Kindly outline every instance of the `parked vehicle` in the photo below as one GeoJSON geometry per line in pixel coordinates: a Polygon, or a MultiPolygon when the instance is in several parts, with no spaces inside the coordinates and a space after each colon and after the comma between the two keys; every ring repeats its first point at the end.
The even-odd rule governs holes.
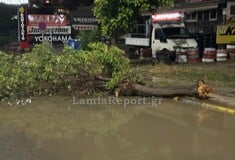
{"type": "Polygon", "coordinates": [[[185,27],[183,20],[183,14],[177,12],[175,13],[169,13],[149,15],[143,15],[144,24],[138,24],[134,32],[126,35],[125,40],[125,44],[129,47],[128,51],[130,55],[138,55],[138,59],[151,59],[155,62],[161,60],[165,60],[166,62],[175,61],[176,57],[176,51],[182,50],[197,49],[198,45],[194,37],[189,32],[185,27]]]}

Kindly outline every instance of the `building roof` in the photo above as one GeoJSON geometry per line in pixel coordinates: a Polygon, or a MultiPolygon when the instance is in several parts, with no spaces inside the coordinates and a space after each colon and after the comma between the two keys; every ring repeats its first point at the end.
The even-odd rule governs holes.
{"type": "Polygon", "coordinates": [[[202,2],[186,3],[179,5],[173,8],[175,10],[180,11],[184,11],[188,12],[192,11],[205,10],[211,9],[218,8],[218,5],[224,3],[228,1],[225,0],[210,0],[203,2],[202,0],[202,2]]]}

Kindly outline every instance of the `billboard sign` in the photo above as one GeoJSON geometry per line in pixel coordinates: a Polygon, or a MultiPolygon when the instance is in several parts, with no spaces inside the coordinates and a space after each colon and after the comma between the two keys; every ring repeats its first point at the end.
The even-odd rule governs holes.
{"type": "MultiPolygon", "coordinates": [[[[44,31],[45,36],[47,34],[51,34],[62,35],[71,34],[71,26],[47,26],[44,31]]],[[[28,26],[27,29],[27,33],[30,35],[37,35],[41,34],[41,30],[40,30],[39,26],[28,26]]]]}
{"type": "Polygon", "coordinates": [[[73,24],[72,26],[74,30],[93,30],[97,28],[97,25],[93,25],[83,24],[73,24]]]}
{"type": "Polygon", "coordinates": [[[94,17],[75,17],[75,15],[72,19],[72,26],[74,30],[93,30],[97,28],[98,24],[98,20],[94,17]]]}
{"type": "Polygon", "coordinates": [[[83,10],[81,9],[76,12],[71,12],[71,23],[74,30],[94,30],[98,25],[98,21],[93,14],[93,13],[92,9],[88,7],[88,8],[83,9],[83,10]]]}
{"type": "Polygon", "coordinates": [[[67,16],[62,14],[57,15],[47,14],[44,15],[40,14],[29,14],[27,17],[28,22],[27,23],[27,34],[30,38],[30,42],[36,42],[36,43],[44,41],[44,40],[57,43],[57,42],[61,42],[68,41],[70,38],[71,40],[71,26],[68,25],[67,16]]]}
{"type": "Polygon", "coordinates": [[[235,44],[235,24],[233,25],[225,25],[217,26],[216,39],[216,43],[219,44],[235,44]]]}
{"type": "Polygon", "coordinates": [[[73,17],[73,23],[84,24],[97,24],[98,22],[98,20],[94,17],[73,17]]]}
{"type": "Polygon", "coordinates": [[[68,23],[66,15],[61,14],[59,15],[51,15],[47,14],[49,15],[33,14],[29,14],[27,20],[28,18],[28,26],[38,26],[39,23],[43,22],[47,25],[45,26],[67,26],[68,23]]]}

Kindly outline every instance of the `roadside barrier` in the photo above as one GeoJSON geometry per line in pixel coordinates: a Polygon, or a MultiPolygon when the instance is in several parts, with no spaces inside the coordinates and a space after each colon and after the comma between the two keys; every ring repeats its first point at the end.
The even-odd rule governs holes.
{"type": "Polygon", "coordinates": [[[217,49],[216,56],[216,61],[218,62],[222,62],[227,61],[227,50],[225,49],[217,49]]]}
{"type": "Polygon", "coordinates": [[[176,62],[181,63],[187,63],[187,50],[183,49],[176,49],[176,62]]]}
{"type": "Polygon", "coordinates": [[[228,51],[229,57],[231,60],[235,60],[235,45],[227,45],[227,49],[228,51]]]}
{"type": "Polygon", "coordinates": [[[205,48],[203,54],[202,62],[206,62],[204,63],[211,62],[215,62],[216,56],[216,48],[205,48]]]}
{"type": "Polygon", "coordinates": [[[197,49],[189,49],[187,53],[188,57],[187,61],[189,62],[187,63],[196,63],[200,62],[199,54],[199,50],[197,49]]]}

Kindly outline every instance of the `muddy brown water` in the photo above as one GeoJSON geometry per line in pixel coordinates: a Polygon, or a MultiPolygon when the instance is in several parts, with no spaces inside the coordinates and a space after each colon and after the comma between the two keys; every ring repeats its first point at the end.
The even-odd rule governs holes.
{"type": "Polygon", "coordinates": [[[184,159],[191,160],[235,160],[235,117],[228,115],[204,109],[194,104],[188,104],[171,100],[156,100],[153,105],[152,99],[147,99],[145,103],[135,103],[135,99],[132,100],[133,103],[124,106],[123,103],[115,104],[110,104],[102,100],[105,103],[88,104],[78,98],[74,99],[71,97],[41,97],[33,99],[31,104],[21,105],[17,104],[9,105],[2,103],[0,107],[0,159],[3,160],[121,160],[180,160],[184,159]]]}

